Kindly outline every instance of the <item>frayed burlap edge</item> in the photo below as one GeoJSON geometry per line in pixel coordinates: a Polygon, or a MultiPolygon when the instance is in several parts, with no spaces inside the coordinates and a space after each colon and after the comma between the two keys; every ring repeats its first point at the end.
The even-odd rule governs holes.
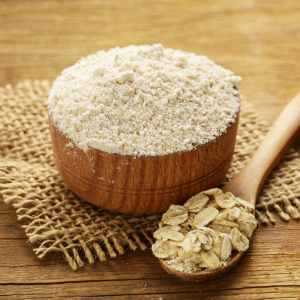
{"type": "MultiPolygon", "coordinates": [[[[97,259],[105,261],[107,255],[113,257],[124,253],[125,249],[145,249],[153,243],[152,234],[158,227],[161,215],[129,215],[117,213],[100,209],[82,200],[70,191],[61,179],[54,164],[50,136],[46,106],[46,100],[50,85],[48,80],[31,82],[27,81],[20,83],[14,88],[9,85],[0,89],[0,130],[1,134],[0,147],[0,192],[6,203],[12,203],[16,209],[18,219],[24,223],[23,227],[30,241],[34,246],[33,250],[40,259],[52,252],[63,252],[73,270],[83,266],[85,261],[92,263],[97,259]]],[[[275,222],[271,211],[277,213],[285,220],[292,218],[299,218],[300,203],[298,199],[300,195],[300,159],[298,154],[291,149],[285,156],[271,175],[264,186],[259,198],[257,206],[257,216],[262,223],[275,222]]],[[[247,102],[242,101],[242,106],[239,130],[233,162],[224,183],[233,178],[245,165],[270,128],[247,102]]]]}

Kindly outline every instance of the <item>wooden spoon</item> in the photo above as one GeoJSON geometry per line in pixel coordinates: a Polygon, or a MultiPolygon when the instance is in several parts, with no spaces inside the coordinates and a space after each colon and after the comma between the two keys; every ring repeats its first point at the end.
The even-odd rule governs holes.
{"type": "MultiPolygon", "coordinates": [[[[223,192],[231,191],[235,196],[247,201],[255,206],[258,195],[266,179],[270,173],[277,164],[284,154],[290,147],[300,133],[300,93],[298,93],[292,101],[286,106],[273,125],[262,143],[254,154],[252,158],[242,171],[230,182],[222,188],[223,192]]],[[[245,252],[235,252],[227,265],[215,270],[205,271],[190,273],[178,271],[169,267],[163,259],[158,259],[165,271],[178,278],[191,281],[204,281],[212,279],[221,275],[231,269],[241,259],[245,252]]]]}

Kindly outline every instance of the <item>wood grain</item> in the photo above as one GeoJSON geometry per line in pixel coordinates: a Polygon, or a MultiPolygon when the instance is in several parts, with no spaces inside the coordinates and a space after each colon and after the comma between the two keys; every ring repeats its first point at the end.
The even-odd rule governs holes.
{"type": "Polygon", "coordinates": [[[56,127],[51,118],[49,122],[54,156],[56,165],[64,181],[72,191],[82,198],[91,203],[102,208],[124,213],[153,214],[165,212],[171,204],[182,204],[199,192],[219,185],[225,176],[231,163],[235,145],[239,114],[234,123],[230,124],[226,131],[209,143],[197,147],[193,150],[161,156],[137,156],[113,154],[94,149],[85,152],[76,146],[71,149],[67,145],[72,141],[68,138],[56,127]]]}
{"type": "MultiPolygon", "coordinates": [[[[284,107],[300,88],[300,2],[296,0],[246,0],[242,1],[230,0],[201,1],[191,0],[102,0],[71,1],[63,0],[1,0],[0,8],[0,85],[15,84],[24,79],[55,79],[62,69],[74,64],[79,58],[102,49],[107,50],[118,45],[161,43],[165,46],[206,55],[211,59],[242,76],[244,81],[240,87],[241,92],[271,124],[284,107]]],[[[195,284],[172,279],[160,267],[158,262],[149,251],[130,252],[104,263],[98,261],[93,266],[88,265],[73,273],[60,253],[41,261],[34,255],[11,205],[5,205],[0,199],[0,299],[39,299],[46,298],[63,299],[67,298],[78,299],[164,299],[299,299],[300,258],[299,221],[292,220],[287,223],[277,218],[276,226],[260,227],[256,230],[250,248],[238,265],[225,276],[206,283],[195,284]]]]}

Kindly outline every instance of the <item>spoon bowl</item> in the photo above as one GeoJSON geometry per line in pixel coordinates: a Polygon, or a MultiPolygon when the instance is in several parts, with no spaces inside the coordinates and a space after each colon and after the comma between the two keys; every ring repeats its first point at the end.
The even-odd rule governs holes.
{"type": "Polygon", "coordinates": [[[169,267],[167,263],[163,259],[159,259],[159,262],[162,267],[166,272],[175,277],[181,279],[188,281],[206,281],[220,276],[228,271],[237,264],[240,259],[241,259],[245,252],[246,251],[242,252],[234,252],[231,259],[226,266],[223,266],[215,270],[205,270],[197,272],[190,273],[188,272],[182,272],[169,267]]]}

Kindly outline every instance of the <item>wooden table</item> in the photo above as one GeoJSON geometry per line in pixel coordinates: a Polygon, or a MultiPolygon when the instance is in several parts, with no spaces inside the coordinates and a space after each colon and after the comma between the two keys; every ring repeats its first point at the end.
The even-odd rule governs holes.
{"type": "MultiPolygon", "coordinates": [[[[181,0],[150,1],[146,0],[64,1],[57,0],[35,1],[1,1],[0,3],[0,86],[8,83],[15,84],[24,79],[53,79],[60,74],[62,69],[73,64],[81,57],[101,49],[107,50],[116,46],[161,43],[165,46],[206,55],[213,60],[245,78],[240,90],[270,124],[300,87],[300,2],[296,0],[267,1],[251,0],[237,1],[207,0],[203,1],[181,0]]],[[[93,265],[88,265],[73,273],[61,254],[55,254],[42,261],[35,256],[17,219],[12,206],[6,205],[0,199],[0,298],[9,299],[44,299],[48,298],[89,299],[275,299],[300,299],[300,257],[299,222],[295,220],[286,223],[278,218],[275,226],[260,227],[256,230],[250,249],[239,264],[227,275],[206,283],[189,283],[171,278],[160,267],[157,261],[149,251],[129,252],[104,263],[98,261],[93,265]]]]}

